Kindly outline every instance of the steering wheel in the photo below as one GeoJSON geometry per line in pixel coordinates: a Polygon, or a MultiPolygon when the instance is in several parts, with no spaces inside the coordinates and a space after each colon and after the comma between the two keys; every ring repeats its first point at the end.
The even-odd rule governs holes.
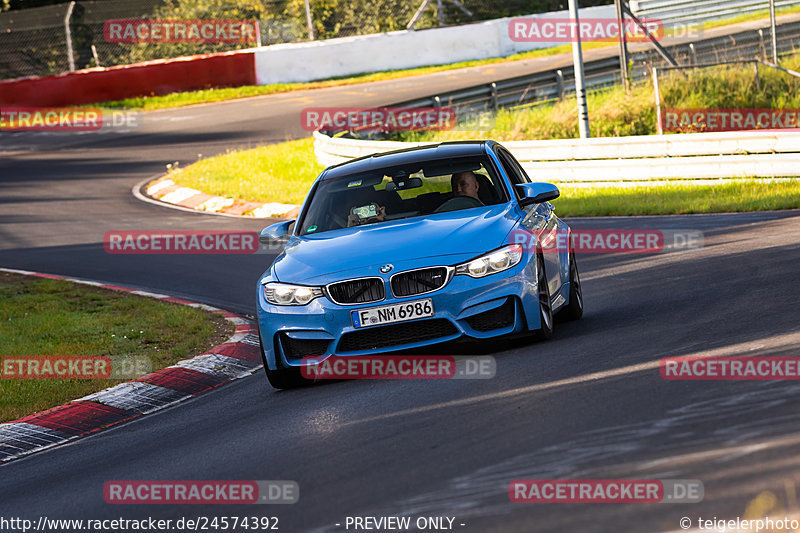
{"type": "Polygon", "coordinates": [[[439,206],[433,213],[438,213],[470,208],[479,207],[483,207],[485,204],[479,200],[469,196],[456,196],[449,199],[439,206]]]}

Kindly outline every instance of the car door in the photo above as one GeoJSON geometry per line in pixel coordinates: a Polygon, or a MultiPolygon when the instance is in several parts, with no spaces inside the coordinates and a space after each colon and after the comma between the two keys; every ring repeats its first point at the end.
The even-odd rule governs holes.
{"type": "MultiPolygon", "coordinates": [[[[561,252],[556,244],[549,241],[558,237],[558,220],[554,213],[553,205],[548,202],[534,204],[526,217],[525,226],[530,228],[534,231],[540,231],[545,240],[545,251],[543,257],[551,296],[557,295],[562,283],[561,252]]],[[[511,182],[515,186],[521,183],[531,183],[530,179],[516,159],[505,148],[498,146],[496,152],[503,167],[511,182]]]]}

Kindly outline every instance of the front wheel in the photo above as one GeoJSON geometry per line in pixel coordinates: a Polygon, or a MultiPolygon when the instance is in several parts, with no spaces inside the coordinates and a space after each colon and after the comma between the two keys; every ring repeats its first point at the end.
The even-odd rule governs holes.
{"type": "Polygon", "coordinates": [[[276,353],[276,362],[277,370],[271,370],[268,366],[262,339],[259,330],[259,338],[262,357],[263,362],[268,381],[272,387],[283,390],[287,389],[298,388],[311,382],[303,377],[299,368],[290,367],[288,368],[282,366],[279,354],[276,353]]]}
{"type": "Polygon", "coordinates": [[[552,307],[548,283],[543,260],[541,255],[537,255],[537,286],[541,327],[537,332],[538,336],[543,339],[551,339],[554,334],[553,316],[552,307]]]}
{"type": "Polygon", "coordinates": [[[570,268],[569,277],[569,300],[567,304],[558,314],[559,319],[568,320],[577,320],[582,317],[584,308],[581,284],[574,252],[570,252],[569,257],[570,268]]]}

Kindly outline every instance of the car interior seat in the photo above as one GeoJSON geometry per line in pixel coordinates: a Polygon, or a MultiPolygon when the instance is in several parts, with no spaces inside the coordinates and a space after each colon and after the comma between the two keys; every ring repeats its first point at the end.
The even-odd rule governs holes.
{"type": "Polygon", "coordinates": [[[478,194],[479,198],[484,205],[493,205],[499,203],[500,199],[494,186],[486,175],[475,173],[479,185],[478,194]]]}

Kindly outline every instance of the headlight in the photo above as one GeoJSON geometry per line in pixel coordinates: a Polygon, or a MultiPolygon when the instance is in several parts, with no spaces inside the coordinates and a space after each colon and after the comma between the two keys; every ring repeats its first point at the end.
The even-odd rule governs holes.
{"type": "Polygon", "coordinates": [[[314,299],[323,296],[323,292],[321,288],[315,287],[300,286],[280,283],[268,283],[264,285],[264,293],[266,301],[272,304],[285,306],[288,305],[306,305],[314,299]]]}
{"type": "Polygon", "coordinates": [[[516,244],[507,246],[466,263],[456,266],[456,275],[467,275],[474,278],[482,277],[506,270],[511,268],[518,264],[522,257],[522,245],[516,244]]]}

